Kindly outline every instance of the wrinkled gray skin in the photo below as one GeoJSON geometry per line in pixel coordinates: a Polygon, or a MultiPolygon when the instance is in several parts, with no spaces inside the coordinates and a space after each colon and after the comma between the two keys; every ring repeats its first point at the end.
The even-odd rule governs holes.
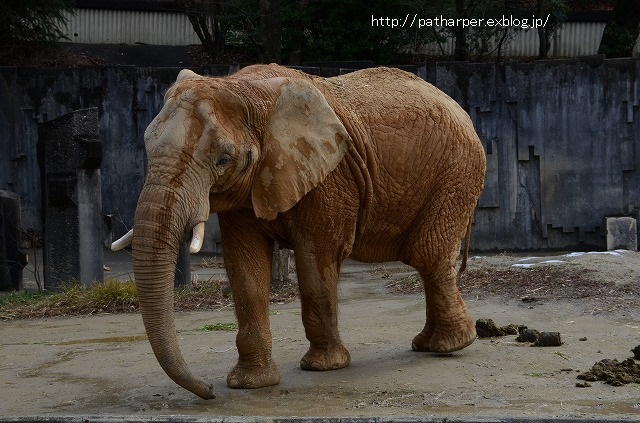
{"type": "Polygon", "coordinates": [[[402,261],[417,268],[424,280],[426,299],[426,325],[411,343],[414,350],[444,352],[465,348],[476,338],[475,328],[456,286],[455,261],[483,186],[485,154],[468,116],[455,102],[434,87],[411,74],[388,68],[369,69],[334,78],[318,78],[274,65],[256,65],[224,78],[204,78],[187,71],[181,72],[177,82],[167,92],[163,108],[144,134],[149,168],[136,210],[132,244],[134,270],[143,320],[152,348],[161,366],[175,382],[203,398],[214,398],[211,385],[192,375],[182,357],[176,337],[173,308],[173,282],[178,246],[185,232],[196,232],[193,250],[197,250],[203,224],[214,211],[219,215],[226,269],[230,279],[239,325],[237,340],[239,360],[227,377],[229,387],[255,388],[279,383],[280,375],[272,358],[268,308],[271,256],[274,240],[295,252],[304,328],[311,347],[301,360],[302,369],[327,370],[346,367],[351,359],[339,336],[337,324],[337,283],[342,261],[348,257],[365,262],[402,261]]]}

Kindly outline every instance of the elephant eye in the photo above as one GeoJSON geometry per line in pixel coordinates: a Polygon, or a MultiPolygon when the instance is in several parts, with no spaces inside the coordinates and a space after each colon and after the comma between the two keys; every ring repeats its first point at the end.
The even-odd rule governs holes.
{"type": "Polygon", "coordinates": [[[227,155],[226,154],[219,157],[216,163],[216,166],[222,168],[228,166],[231,160],[231,158],[227,155]]]}

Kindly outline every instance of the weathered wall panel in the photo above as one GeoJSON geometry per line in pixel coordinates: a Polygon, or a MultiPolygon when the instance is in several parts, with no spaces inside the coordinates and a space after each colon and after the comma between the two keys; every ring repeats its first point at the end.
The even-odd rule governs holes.
{"type": "Polygon", "coordinates": [[[638,60],[594,61],[568,60],[540,62],[529,64],[466,66],[458,64],[439,66],[436,84],[461,102],[469,112],[484,143],[488,159],[486,190],[479,203],[473,247],[486,250],[556,248],[602,246],[602,221],[605,216],[637,215],[639,194],[634,153],[640,140],[638,114],[638,60]],[[497,207],[485,197],[496,198],[495,192],[499,193],[497,207]]]}
{"type": "MultiPolygon", "coordinates": [[[[142,187],[146,167],[143,137],[146,127],[161,108],[164,92],[172,84],[180,69],[161,68],[157,69],[126,67],[93,67],[63,70],[53,70],[29,68],[0,68],[0,127],[4,136],[0,139],[0,176],[0,187],[19,194],[22,202],[23,227],[41,229],[40,175],[36,148],[38,123],[56,118],[76,109],[97,107],[99,111],[99,130],[103,145],[102,182],[103,214],[113,216],[113,231],[115,236],[120,236],[128,230],[133,220],[137,198],[142,187]]],[[[200,70],[205,74],[228,74],[234,67],[224,66],[200,70]]],[[[208,243],[214,250],[216,239],[211,238],[208,243]]]]}

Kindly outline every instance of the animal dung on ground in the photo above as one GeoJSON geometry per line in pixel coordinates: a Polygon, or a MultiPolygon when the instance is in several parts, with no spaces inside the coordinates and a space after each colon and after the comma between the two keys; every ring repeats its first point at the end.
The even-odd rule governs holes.
{"type": "Polygon", "coordinates": [[[516,335],[520,327],[519,325],[510,324],[506,326],[498,327],[495,324],[492,319],[478,319],[476,322],[476,331],[479,338],[487,338],[503,336],[510,335],[516,335]]]}
{"type": "Polygon", "coordinates": [[[597,381],[601,381],[613,386],[621,386],[630,383],[640,383],[640,364],[636,363],[633,358],[629,358],[621,362],[615,359],[604,359],[594,364],[590,370],[577,376],[578,379],[590,382],[597,381]]]}
{"type": "Polygon", "coordinates": [[[590,383],[586,382],[576,382],[576,387],[583,388],[591,387],[592,385],[590,383]]]}
{"type": "Polygon", "coordinates": [[[530,342],[532,346],[540,347],[553,346],[559,346],[563,344],[561,337],[559,332],[541,332],[534,329],[530,329],[523,325],[519,325],[511,324],[499,327],[494,323],[492,319],[478,319],[476,322],[476,331],[479,338],[489,338],[510,335],[518,335],[516,342],[530,342]]]}
{"type": "Polygon", "coordinates": [[[563,343],[559,332],[540,332],[534,329],[530,329],[526,327],[519,331],[519,335],[516,339],[517,342],[532,342],[531,346],[540,347],[555,346],[559,346],[563,343]]]}
{"type": "Polygon", "coordinates": [[[518,336],[516,339],[517,342],[534,342],[537,340],[539,333],[537,330],[524,327],[519,331],[518,336]]]}
{"type": "Polygon", "coordinates": [[[540,333],[536,340],[532,345],[537,347],[558,346],[562,345],[561,337],[559,332],[540,332],[540,333]]]}

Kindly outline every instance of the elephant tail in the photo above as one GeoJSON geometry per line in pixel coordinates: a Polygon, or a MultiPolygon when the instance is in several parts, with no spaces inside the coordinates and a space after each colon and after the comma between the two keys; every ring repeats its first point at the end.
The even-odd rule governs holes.
{"type": "Polygon", "coordinates": [[[464,249],[463,253],[462,262],[457,274],[457,281],[459,282],[462,275],[466,269],[468,257],[470,240],[471,229],[473,218],[473,214],[469,219],[465,236],[464,241],[464,249]]]}

